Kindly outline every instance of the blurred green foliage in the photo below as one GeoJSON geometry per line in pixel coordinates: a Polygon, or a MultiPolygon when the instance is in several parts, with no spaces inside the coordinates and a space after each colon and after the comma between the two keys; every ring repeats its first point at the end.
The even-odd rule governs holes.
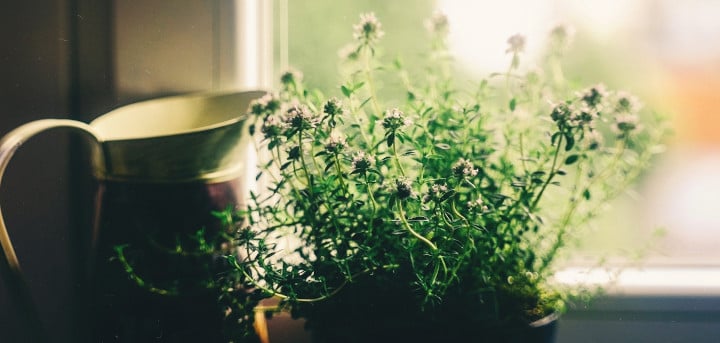
{"type": "MultiPolygon", "coordinates": [[[[407,61],[419,60],[421,52],[427,51],[427,41],[423,21],[432,14],[434,7],[434,0],[359,0],[353,1],[343,0],[284,0],[287,4],[288,52],[289,67],[303,71],[306,83],[327,93],[339,94],[338,52],[348,42],[352,40],[352,25],[356,23],[361,13],[374,12],[383,25],[386,34],[383,38],[383,50],[377,52],[385,58],[392,59],[399,57],[407,61]]],[[[382,91],[382,83],[377,86],[382,91]]]]}

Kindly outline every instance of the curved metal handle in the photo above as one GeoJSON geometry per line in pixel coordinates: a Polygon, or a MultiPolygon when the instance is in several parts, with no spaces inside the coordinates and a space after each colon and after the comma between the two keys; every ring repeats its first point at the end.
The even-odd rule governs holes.
{"type": "MultiPolygon", "coordinates": [[[[0,276],[6,283],[13,299],[19,307],[18,311],[23,317],[27,332],[38,342],[47,342],[47,337],[25,279],[22,273],[19,262],[12,244],[0,208],[0,276]]],[[[55,128],[68,128],[88,134],[95,143],[93,153],[95,159],[103,159],[100,150],[100,139],[90,126],[82,122],[65,119],[43,119],[24,124],[5,135],[0,142],[0,185],[6,168],[15,152],[23,143],[33,136],[43,131],[55,128]]]]}

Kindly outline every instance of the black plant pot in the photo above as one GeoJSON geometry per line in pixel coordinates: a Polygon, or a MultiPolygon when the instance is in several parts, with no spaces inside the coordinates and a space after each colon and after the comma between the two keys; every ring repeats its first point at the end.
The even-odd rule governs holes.
{"type": "Polygon", "coordinates": [[[485,322],[456,320],[419,320],[410,316],[406,318],[389,318],[382,316],[374,318],[353,318],[353,316],[338,316],[324,320],[322,324],[315,323],[310,331],[313,343],[345,342],[349,343],[358,342],[393,343],[411,342],[415,343],[446,342],[501,343],[554,343],[557,323],[557,314],[552,314],[535,322],[528,324],[502,324],[485,322]]]}

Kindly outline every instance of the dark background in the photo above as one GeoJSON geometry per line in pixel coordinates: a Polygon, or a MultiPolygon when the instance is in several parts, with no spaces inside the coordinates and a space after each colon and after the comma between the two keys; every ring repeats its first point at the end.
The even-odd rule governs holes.
{"type": "MultiPolygon", "coordinates": [[[[131,102],[166,95],[211,89],[217,86],[216,60],[212,56],[218,33],[212,19],[217,13],[218,1],[162,0],[121,2],[85,0],[0,1],[0,136],[29,121],[45,118],[69,118],[87,122],[112,109],[131,102]],[[125,56],[122,62],[116,56],[125,56]]],[[[77,300],[82,292],[80,285],[81,266],[87,257],[84,253],[91,227],[93,186],[84,138],[61,130],[51,130],[32,139],[18,150],[7,169],[0,188],[0,205],[18,256],[52,342],[75,342],[74,336],[83,329],[77,300]]],[[[0,342],[25,342],[31,337],[22,328],[4,283],[0,282],[0,342]]]]}

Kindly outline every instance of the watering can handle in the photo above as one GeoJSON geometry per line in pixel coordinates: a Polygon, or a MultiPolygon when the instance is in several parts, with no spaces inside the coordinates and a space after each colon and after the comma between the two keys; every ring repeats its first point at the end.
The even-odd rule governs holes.
{"type": "MultiPolygon", "coordinates": [[[[18,312],[25,318],[20,318],[26,326],[26,332],[32,335],[35,342],[47,342],[47,335],[43,327],[26,281],[22,273],[21,268],[8,234],[2,214],[0,209],[0,277],[5,283],[12,298],[19,308],[18,312]]],[[[100,151],[100,139],[90,126],[82,122],[66,119],[42,119],[25,124],[6,134],[0,141],[0,183],[11,158],[17,149],[27,140],[38,133],[55,128],[68,128],[85,133],[91,137],[93,142],[93,158],[102,158],[100,151]]]]}

